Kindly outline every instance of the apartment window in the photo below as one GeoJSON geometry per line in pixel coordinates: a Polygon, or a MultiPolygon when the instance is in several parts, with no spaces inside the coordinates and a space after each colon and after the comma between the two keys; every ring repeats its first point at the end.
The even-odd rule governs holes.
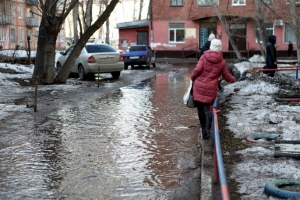
{"type": "Polygon", "coordinates": [[[285,29],[284,38],[284,42],[287,43],[290,41],[294,43],[296,43],[297,39],[296,41],[296,36],[294,31],[292,27],[288,24],[285,24],[285,29]]]}
{"type": "Polygon", "coordinates": [[[171,6],[183,6],[183,0],[171,0],[171,6]]]}
{"type": "MultiPolygon", "coordinates": [[[[298,4],[300,3],[300,0],[295,0],[295,3],[298,4]]],[[[286,4],[289,4],[290,3],[289,0],[286,0],[286,4]]]]}
{"type": "Polygon", "coordinates": [[[24,41],[24,33],[23,29],[20,29],[19,32],[19,41],[24,41]]]}
{"type": "Polygon", "coordinates": [[[169,42],[172,43],[181,43],[185,42],[185,27],[184,23],[173,23],[169,24],[169,42]]]}
{"type": "Polygon", "coordinates": [[[262,0],[263,3],[268,4],[273,4],[273,0],[262,0]]]}
{"type": "Polygon", "coordinates": [[[11,42],[15,42],[16,40],[16,36],[15,29],[11,29],[11,42]]]}
{"type": "Polygon", "coordinates": [[[218,5],[219,4],[219,0],[202,0],[197,0],[198,6],[212,6],[213,4],[212,3],[213,1],[218,5]]]}
{"type": "Polygon", "coordinates": [[[0,28],[0,41],[2,42],[6,41],[6,29],[2,28],[0,28]]]}
{"type": "Polygon", "coordinates": [[[10,12],[13,17],[15,17],[15,6],[14,5],[10,5],[10,12]]]}
{"type": "Polygon", "coordinates": [[[246,0],[232,0],[232,5],[246,5],[246,0]]]}
{"type": "Polygon", "coordinates": [[[19,8],[18,16],[19,14],[19,19],[23,19],[23,7],[19,6],[18,10],[19,8]]]}
{"type": "MultiPolygon", "coordinates": [[[[274,34],[274,30],[273,23],[267,23],[265,24],[267,35],[267,36],[272,35],[274,34]]],[[[261,40],[260,35],[259,33],[260,29],[257,29],[257,36],[258,34],[257,42],[260,41],[258,42],[262,42],[262,38],[261,40]]]]}
{"type": "Polygon", "coordinates": [[[0,13],[4,13],[5,8],[4,10],[4,4],[2,3],[0,3],[0,13]]]}

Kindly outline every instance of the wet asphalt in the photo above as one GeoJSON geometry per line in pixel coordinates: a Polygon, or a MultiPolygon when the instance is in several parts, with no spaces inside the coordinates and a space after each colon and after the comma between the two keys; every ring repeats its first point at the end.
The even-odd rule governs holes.
{"type": "MultiPolygon", "coordinates": [[[[157,64],[157,68],[145,69],[141,68],[123,71],[119,80],[114,80],[104,74],[99,82],[92,80],[80,81],[75,77],[68,78],[67,86],[39,86],[38,111],[34,112],[30,107],[25,111],[12,111],[8,116],[1,120],[0,129],[0,199],[187,199],[191,200],[200,198],[200,143],[198,121],[195,109],[187,108],[183,103],[182,97],[189,85],[190,76],[194,65],[190,63],[177,65],[163,62],[157,64]]],[[[23,93],[10,91],[15,94],[12,98],[19,98],[24,97],[21,106],[31,105],[34,99],[34,88],[26,88],[23,93]]]]}

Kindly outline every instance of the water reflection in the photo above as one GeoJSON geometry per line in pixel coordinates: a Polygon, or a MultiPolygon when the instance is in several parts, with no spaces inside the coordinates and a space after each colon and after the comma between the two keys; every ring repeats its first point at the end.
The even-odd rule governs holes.
{"type": "Polygon", "coordinates": [[[29,114],[24,113],[20,113],[16,118],[5,123],[10,131],[6,133],[1,130],[0,153],[0,160],[1,164],[0,171],[0,175],[1,179],[0,184],[0,195],[1,199],[22,199],[20,198],[40,199],[44,198],[46,193],[50,197],[54,195],[53,189],[58,187],[62,176],[60,172],[62,165],[59,165],[60,161],[58,154],[61,150],[59,133],[54,128],[53,130],[54,124],[49,118],[39,122],[34,121],[29,114]],[[19,127],[20,123],[24,123],[24,129],[15,129],[15,127],[19,127]]]}
{"type": "Polygon", "coordinates": [[[171,199],[175,196],[184,196],[187,200],[192,191],[179,192],[191,186],[186,187],[188,179],[199,179],[198,165],[199,153],[196,145],[198,141],[198,130],[192,129],[180,129],[176,127],[187,127],[198,123],[197,116],[195,110],[185,107],[182,102],[182,97],[189,83],[190,71],[174,69],[173,73],[158,75],[154,78],[125,87],[114,93],[98,99],[90,99],[86,96],[85,101],[80,101],[75,105],[67,105],[39,122],[22,115],[10,122],[11,130],[21,121],[26,123],[22,132],[18,132],[16,127],[13,134],[1,133],[0,154],[1,167],[0,175],[1,197],[15,198],[52,199],[171,199]]]}

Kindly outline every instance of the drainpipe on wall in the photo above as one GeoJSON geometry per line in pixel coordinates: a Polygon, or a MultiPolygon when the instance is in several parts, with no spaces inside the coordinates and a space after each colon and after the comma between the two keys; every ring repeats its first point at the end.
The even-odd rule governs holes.
{"type": "Polygon", "coordinates": [[[150,44],[151,48],[153,48],[152,43],[153,45],[153,32],[152,17],[152,0],[149,1],[149,5],[150,9],[149,7],[150,13],[149,11],[150,24],[149,22],[150,28],[150,44]]]}

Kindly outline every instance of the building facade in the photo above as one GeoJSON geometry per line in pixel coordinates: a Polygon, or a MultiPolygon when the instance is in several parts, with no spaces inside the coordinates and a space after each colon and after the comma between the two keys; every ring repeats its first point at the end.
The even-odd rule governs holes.
{"type": "MultiPolygon", "coordinates": [[[[181,0],[159,1],[151,0],[151,14],[149,26],[149,43],[156,52],[159,57],[175,57],[196,56],[196,52],[205,44],[210,33],[214,33],[218,39],[222,40],[222,50],[225,55],[230,55],[233,49],[222,23],[217,16],[220,15],[224,17],[228,26],[239,51],[245,56],[250,56],[254,54],[260,54],[260,49],[259,44],[261,42],[257,37],[255,33],[262,30],[257,29],[253,22],[257,19],[258,14],[262,15],[266,25],[267,35],[273,34],[277,36],[277,51],[280,56],[287,56],[288,41],[296,43],[296,37],[292,27],[288,24],[292,22],[290,11],[290,7],[286,0],[262,0],[260,5],[261,11],[257,12],[256,0],[215,0],[218,6],[214,7],[211,0],[181,0]]],[[[300,5],[295,8],[300,10],[300,5]]]]}
{"type": "MultiPolygon", "coordinates": [[[[39,27],[41,19],[39,12],[36,6],[39,0],[0,0],[0,43],[1,49],[7,49],[14,50],[18,45],[18,48],[23,50],[28,49],[28,38],[29,40],[31,50],[37,50],[37,44],[39,31],[39,27]]],[[[65,49],[65,38],[64,29],[62,29],[58,36],[56,45],[57,49],[65,49]]]]}
{"type": "MultiPolygon", "coordinates": [[[[109,39],[109,44],[116,48],[120,48],[122,43],[121,42],[125,40],[120,39],[119,32],[117,25],[119,23],[123,23],[130,22],[138,20],[139,16],[139,12],[141,9],[141,19],[146,19],[147,17],[149,5],[149,0],[143,0],[141,3],[141,0],[120,0],[120,1],[110,15],[109,20],[109,30],[107,30],[106,22],[91,36],[90,41],[91,42],[101,43],[106,41],[106,36],[108,31],[109,39]]],[[[68,16],[65,22],[65,26],[66,36],[68,40],[68,45],[73,40],[74,36],[74,27],[72,11],[68,16]]],[[[92,9],[92,19],[93,19],[92,23],[94,23],[104,10],[105,9],[103,3],[102,4],[98,1],[94,1],[92,9]]],[[[81,13],[82,7],[79,10],[79,15],[82,16],[82,11],[81,13]]]]}

